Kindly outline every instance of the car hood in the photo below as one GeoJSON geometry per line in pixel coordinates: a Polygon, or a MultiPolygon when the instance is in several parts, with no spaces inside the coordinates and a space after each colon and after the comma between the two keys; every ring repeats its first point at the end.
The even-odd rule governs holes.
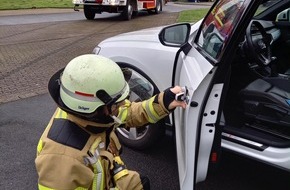
{"type": "MultiPolygon", "coordinates": [[[[131,32],[125,33],[124,33],[108,38],[100,43],[100,46],[102,43],[115,42],[138,42],[147,42],[160,43],[158,36],[160,32],[165,26],[161,26],[157,27],[149,28],[131,32]]],[[[195,32],[199,27],[201,23],[202,20],[201,20],[197,22],[191,25],[191,34],[195,32]]]]}
{"type": "Polygon", "coordinates": [[[109,42],[126,41],[132,41],[132,42],[136,41],[141,42],[139,41],[155,42],[159,42],[158,35],[164,26],[159,26],[161,27],[157,27],[140,30],[132,32],[124,33],[117,35],[113,37],[108,38],[105,40],[103,41],[109,42]]]}

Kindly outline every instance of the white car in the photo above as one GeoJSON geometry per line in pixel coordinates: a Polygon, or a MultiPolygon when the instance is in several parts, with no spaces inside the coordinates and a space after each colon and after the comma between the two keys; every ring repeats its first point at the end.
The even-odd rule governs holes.
{"type": "Polygon", "coordinates": [[[204,19],[194,24],[182,23],[123,34],[109,38],[103,41],[94,49],[94,53],[108,57],[115,61],[131,75],[129,82],[132,91],[130,96],[131,100],[137,101],[148,98],[154,94],[165,89],[170,86],[179,85],[186,87],[187,91],[184,98],[189,102],[186,110],[176,109],[170,117],[159,123],[138,129],[119,129],[119,136],[124,144],[133,148],[141,149],[150,146],[164,131],[164,124],[171,126],[176,142],[179,175],[180,189],[194,189],[196,183],[205,180],[208,169],[220,159],[220,147],[250,158],[285,170],[290,171],[290,49],[290,0],[216,0],[204,19]]]}

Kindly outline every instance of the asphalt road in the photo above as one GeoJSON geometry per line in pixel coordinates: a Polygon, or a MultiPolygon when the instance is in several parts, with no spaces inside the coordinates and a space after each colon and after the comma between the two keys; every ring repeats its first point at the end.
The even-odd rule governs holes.
{"type": "MultiPolygon", "coordinates": [[[[1,144],[0,149],[1,152],[0,157],[1,162],[0,169],[0,190],[6,190],[14,189],[19,190],[28,190],[37,189],[37,175],[34,166],[34,160],[36,153],[36,146],[40,136],[56,107],[53,101],[48,94],[46,94],[0,105],[0,112],[1,116],[0,121],[0,140],[1,144]]],[[[178,189],[177,171],[175,163],[174,148],[170,137],[168,137],[163,139],[154,149],[143,152],[135,152],[124,147],[123,154],[123,159],[129,168],[139,170],[143,175],[151,176],[152,185],[152,189],[178,189]]]]}
{"type": "MultiPolygon", "coordinates": [[[[0,26],[0,146],[0,190],[16,189],[20,190],[37,189],[37,177],[34,166],[37,142],[41,134],[55,109],[55,105],[47,93],[47,83],[50,76],[75,56],[86,53],[90,53],[95,45],[103,39],[124,32],[174,23],[177,17],[177,13],[163,13],[159,15],[142,15],[128,22],[121,21],[117,16],[105,18],[99,18],[93,21],[87,21],[82,18],[78,20],[60,21],[48,21],[37,23],[27,23],[8,25],[0,26]]],[[[248,160],[228,153],[224,153],[219,169],[214,173],[210,173],[206,181],[197,185],[197,190],[290,190],[289,173],[263,165],[252,160],[248,160]]],[[[172,137],[166,136],[153,148],[142,152],[138,152],[125,148],[123,154],[123,158],[128,167],[150,177],[153,190],[175,190],[179,189],[175,150],[172,137]]],[[[0,16],[0,23],[3,18],[6,16],[0,16]]]]}
{"type": "MultiPolygon", "coordinates": [[[[0,106],[0,162],[0,189],[3,190],[30,190],[37,189],[37,176],[34,165],[34,160],[36,153],[36,148],[38,140],[48,122],[56,107],[54,103],[48,94],[44,94],[20,100],[2,104],[0,106]]],[[[265,166],[252,160],[248,160],[241,157],[224,152],[222,160],[217,171],[209,174],[207,180],[197,185],[197,190],[290,190],[289,178],[290,179],[289,173],[273,168],[265,166]]],[[[155,147],[145,151],[134,151],[125,147],[123,151],[122,157],[128,168],[137,171],[151,178],[151,190],[178,190],[179,188],[175,148],[171,136],[164,136],[155,147]]]]}

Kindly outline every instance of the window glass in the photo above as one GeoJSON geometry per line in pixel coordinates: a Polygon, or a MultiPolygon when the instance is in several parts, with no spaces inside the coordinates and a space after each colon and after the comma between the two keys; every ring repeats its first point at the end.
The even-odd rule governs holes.
{"type": "Polygon", "coordinates": [[[205,19],[205,20],[202,26],[202,29],[197,41],[198,46],[207,52],[212,58],[217,59],[225,46],[228,38],[232,35],[232,32],[241,17],[244,10],[246,6],[245,0],[220,0],[216,5],[205,19]]]}
{"type": "Polygon", "coordinates": [[[273,6],[274,5],[280,1],[282,0],[265,0],[267,1],[263,1],[263,3],[261,3],[257,10],[255,14],[255,16],[260,14],[262,13],[273,6]]]}

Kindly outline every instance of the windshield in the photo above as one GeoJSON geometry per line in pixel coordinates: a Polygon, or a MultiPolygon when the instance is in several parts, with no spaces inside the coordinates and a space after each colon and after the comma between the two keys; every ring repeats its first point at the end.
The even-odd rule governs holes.
{"type": "Polygon", "coordinates": [[[217,59],[225,46],[228,38],[232,35],[232,32],[239,20],[246,6],[245,3],[246,0],[220,0],[216,5],[205,19],[205,20],[202,26],[202,29],[197,41],[197,45],[207,52],[212,58],[217,59]]]}
{"type": "Polygon", "coordinates": [[[274,5],[280,1],[282,0],[265,0],[265,2],[264,0],[262,4],[261,2],[261,4],[258,8],[255,14],[255,16],[256,16],[266,11],[274,5]]]}

